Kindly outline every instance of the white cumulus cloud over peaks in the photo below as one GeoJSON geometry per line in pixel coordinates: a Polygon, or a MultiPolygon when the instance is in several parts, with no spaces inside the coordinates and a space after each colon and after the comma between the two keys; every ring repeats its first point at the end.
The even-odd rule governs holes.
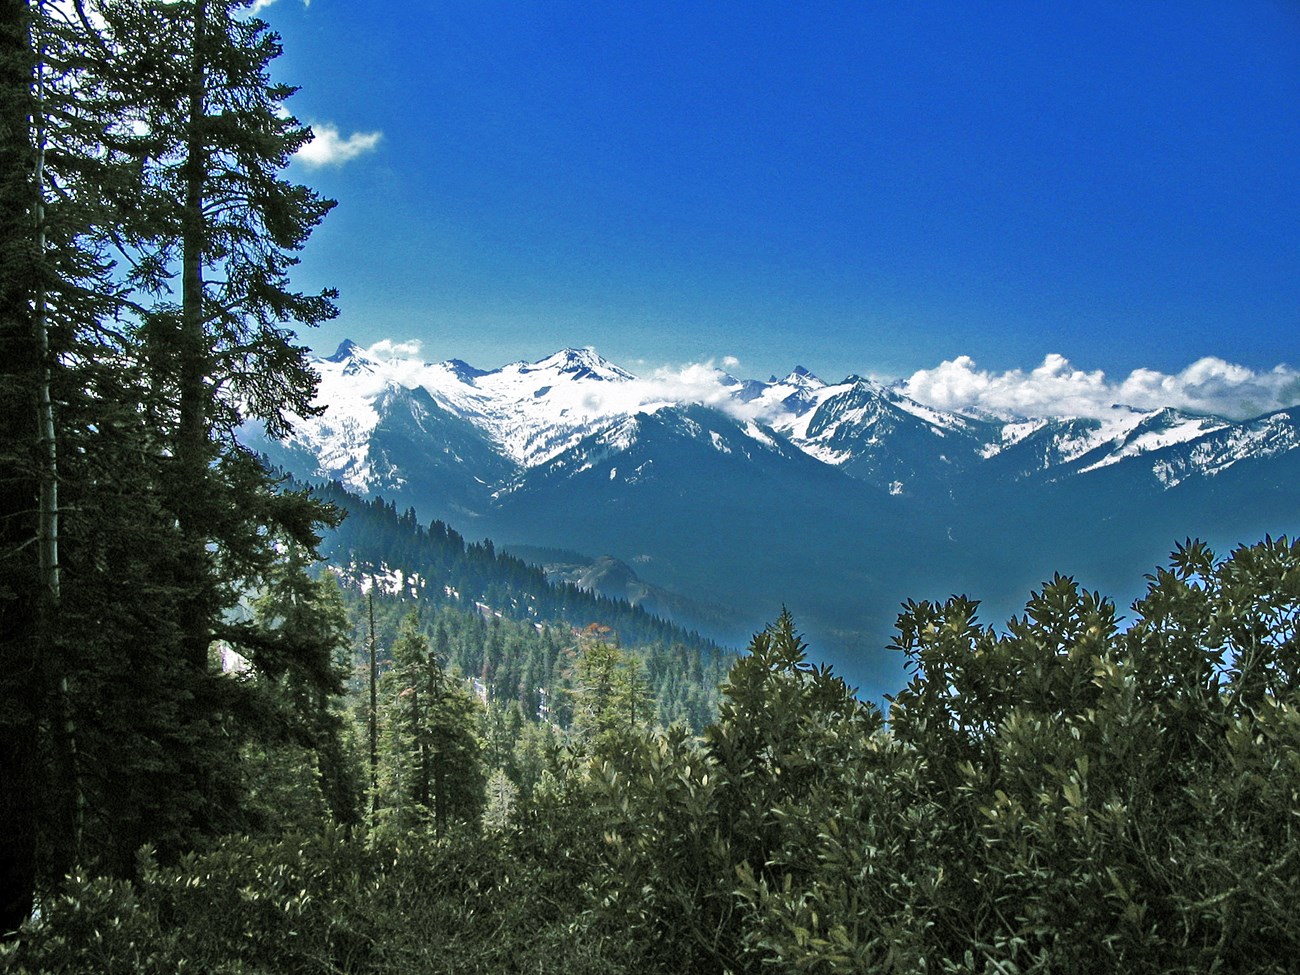
{"type": "Polygon", "coordinates": [[[419,339],[397,342],[387,339],[376,342],[365,350],[367,355],[377,360],[406,359],[418,359],[423,344],[419,339]]]}
{"type": "Polygon", "coordinates": [[[1002,416],[1106,416],[1115,403],[1145,410],[1172,407],[1191,412],[1210,413],[1239,420],[1300,404],[1300,371],[1284,364],[1261,373],[1216,357],[1205,357],[1172,375],[1145,368],[1135,370],[1122,379],[1110,379],[1102,370],[1084,371],[1059,354],[1049,354],[1038,367],[1028,372],[1018,369],[1001,372],[980,369],[970,356],[959,356],[930,369],[919,370],[902,383],[902,392],[918,401],[950,411],[982,411],[1002,416]]]}
{"type": "MultiPolygon", "coordinates": [[[[1061,354],[1050,354],[1033,370],[1014,369],[1000,372],[980,368],[971,356],[959,356],[918,372],[894,385],[900,392],[923,404],[952,412],[989,414],[1007,419],[1022,417],[1110,417],[1116,404],[1147,411],[1169,406],[1186,412],[1211,414],[1239,420],[1300,404],[1300,370],[1285,364],[1260,372],[1216,357],[1202,358],[1173,375],[1143,368],[1113,379],[1103,371],[1079,369],[1061,354]]],[[[557,390],[550,395],[572,395],[573,401],[566,404],[577,415],[633,414],[674,405],[697,404],[719,408],[738,419],[778,423],[790,419],[790,409],[782,399],[789,389],[776,388],[774,396],[758,396],[746,402],[736,396],[735,356],[725,356],[720,366],[711,360],[648,369],[641,375],[624,381],[577,384],[570,393],[557,390]]],[[[431,367],[420,360],[421,344],[418,340],[398,341],[384,339],[365,350],[372,359],[387,363],[382,373],[409,387],[425,384],[431,367]]]]}
{"type": "Polygon", "coordinates": [[[591,384],[582,389],[580,401],[572,405],[590,417],[618,413],[631,415],[643,411],[652,412],[665,407],[686,404],[702,404],[730,410],[733,400],[725,381],[726,375],[711,361],[675,367],[659,367],[648,375],[620,382],[591,384]]]}
{"type": "Polygon", "coordinates": [[[382,133],[378,131],[364,133],[358,132],[343,138],[336,126],[326,123],[312,126],[313,138],[294,154],[296,158],[313,168],[334,165],[340,165],[374,149],[382,137],[382,133]]]}

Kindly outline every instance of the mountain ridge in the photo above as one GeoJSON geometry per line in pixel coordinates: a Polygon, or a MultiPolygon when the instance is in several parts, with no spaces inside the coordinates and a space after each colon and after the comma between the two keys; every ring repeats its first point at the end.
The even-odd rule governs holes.
{"type": "MultiPolygon", "coordinates": [[[[920,403],[893,387],[852,374],[839,383],[828,384],[800,365],[785,376],[764,382],[718,373],[718,386],[730,396],[694,404],[756,422],[750,435],[761,442],[773,432],[822,463],[842,467],[881,486],[896,486],[899,478],[882,479],[881,443],[903,431],[914,441],[929,443],[933,458],[919,474],[934,477],[940,463],[965,467],[1000,455],[1027,456],[1033,463],[1020,465],[1019,475],[1068,464],[1108,447],[1075,474],[1247,423],[1165,407],[1145,411],[1117,404],[1109,417],[991,417],[944,410],[920,403]],[[960,456],[933,448],[960,445],[960,456]]],[[[389,368],[346,339],[332,355],[314,360],[322,376],[321,399],[336,410],[341,402],[358,441],[373,427],[357,420],[377,394],[374,383],[423,390],[437,406],[479,428],[496,451],[523,469],[545,464],[589,436],[629,417],[691,402],[648,394],[637,377],[587,348],[565,348],[532,363],[521,360],[492,370],[481,370],[459,359],[389,368]],[[638,387],[620,397],[618,388],[638,387]]],[[[324,446],[347,438],[347,431],[321,432],[331,421],[301,421],[296,438],[319,454],[347,454],[324,446]]],[[[353,477],[351,486],[366,491],[364,477],[353,477]]]]}
{"type": "Polygon", "coordinates": [[[859,684],[896,686],[898,661],[884,650],[900,601],[967,591],[1008,616],[1019,594],[1056,571],[1077,572],[1090,584],[1131,597],[1122,587],[1158,563],[1184,535],[1200,535],[1220,546],[1293,531],[1300,508],[1298,481],[1286,474],[1300,465],[1300,410],[1284,410],[1243,422],[1185,412],[1116,407],[1101,417],[990,418],[935,409],[910,398],[900,389],[857,376],[829,385],[804,368],[765,383],[715,372],[694,387],[679,378],[639,378],[586,349],[565,349],[539,360],[482,371],[457,359],[435,364],[377,360],[350,342],[318,361],[325,415],[300,422],[287,442],[272,442],[249,430],[249,444],[301,478],[334,478],[363,495],[380,494],[499,544],[574,549],[593,562],[604,555],[634,566],[644,582],[702,605],[728,607],[708,636],[737,646],[787,605],[834,657],[859,684]]]}

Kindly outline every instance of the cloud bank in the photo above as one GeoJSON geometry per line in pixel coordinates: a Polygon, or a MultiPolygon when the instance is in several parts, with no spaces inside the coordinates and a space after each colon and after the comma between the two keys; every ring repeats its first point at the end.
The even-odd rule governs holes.
{"type": "Polygon", "coordinates": [[[1165,407],[1242,419],[1300,404],[1300,371],[1283,364],[1260,373],[1215,357],[1203,357],[1174,375],[1142,367],[1121,379],[1109,379],[1102,370],[1081,370],[1060,354],[1051,354],[1029,373],[1018,369],[1001,372],[980,369],[970,356],[960,356],[931,369],[919,370],[901,384],[902,392],[920,402],[954,412],[983,411],[1002,416],[1105,416],[1115,403],[1146,410],[1165,407]]]}
{"type": "Polygon", "coordinates": [[[314,168],[343,164],[367,152],[374,150],[382,137],[382,132],[355,133],[345,138],[341,136],[337,127],[331,124],[313,125],[313,138],[295,154],[295,158],[314,168]]]}
{"type": "MultiPolygon", "coordinates": [[[[957,413],[991,414],[1000,417],[1107,417],[1116,404],[1148,411],[1165,407],[1241,420],[1300,404],[1300,370],[1284,364],[1261,373],[1216,357],[1204,357],[1172,375],[1144,368],[1111,380],[1103,370],[1081,370],[1060,354],[1049,354],[1036,369],[997,372],[980,368],[971,356],[959,356],[918,372],[894,384],[899,391],[922,404],[957,413]]],[[[745,403],[735,398],[735,356],[723,356],[720,366],[713,360],[656,368],[628,382],[583,385],[581,397],[569,405],[590,415],[609,412],[629,413],[677,404],[696,404],[717,407],[742,420],[776,421],[789,411],[778,398],[762,397],[745,403]]],[[[419,360],[420,342],[382,340],[366,350],[374,358],[388,362],[400,380],[410,385],[421,384],[426,366],[419,360]]]]}
{"type": "Polygon", "coordinates": [[[423,343],[418,339],[396,342],[388,339],[384,339],[377,342],[364,351],[372,359],[387,361],[393,359],[408,360],[418,360],[423,343]]]}
{"type": "MultiPolygon", "coordinates": [[[[1241,420],[1300,404],[1300,370],[1283,364],[1261,373],[1216,357],[1203,357],[1173,375],[1143,368],[1112,380],[1103,370],[1081,370],[1060,354],[1049,354],[1036,369],[999,372],[980,369],[970,356],[960,356],[931,369],[920,370],[895,385],[899,391],[920,403],[957,413],[985,413],[1003,417],[1107,417],[1116,404],[1146,410],[1172,407],[1186,412],[1211,414],[1241,420]]],[[[645,404],[660,400],[717,406],[742,419],[775,420],[786,408],[765,397],[744,404],[734,399],[729,374],[709,361],[680,367],[661,368],[629,385],[628,393],[636,392],[645,404]]],[[[733,356],[722,359],[723,366],[732,370],[733,356]]]]}

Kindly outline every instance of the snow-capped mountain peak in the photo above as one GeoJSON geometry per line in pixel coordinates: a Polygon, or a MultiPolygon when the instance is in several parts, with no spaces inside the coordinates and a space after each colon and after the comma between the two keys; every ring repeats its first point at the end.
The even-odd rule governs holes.
{"type": "Polygon", "coordinates": [[[778,379],[774,374],[766,383],[749,380],[739,381],[727,376],[734,400],[749,405],[748,413],[756,415],[779,429],[788,429],[817,406],[824,391],[832,388],[804,367],[798,364],[786,377],[778,379]]]}
{"type": "Polygon", "coordinates": [[[344,362],[355,356],[364,357],[364,354],[361,349],[356,343],[349,339],[344,339],[337,348],[333,355],[326,357],[324,361],[339,363],[344,362]]]}
{"type": "MultiPolygon", "coordinates": [[[[300,421],[289,445],[315,456],[320,470],[364,491],[401,477],[400,465],[374,443],[391,441],[397,428],[448,439],[435,448],[450,459],[494,457],[493,471],[511,477],[582,450],[583,443],[617,451],[641,420],[682,406],[717,411],[740,424],[709,439],[716,450],[749,451],[756,446],[794,448],[853,477],[905,494],[985,466],[992,477],[1069,477],[1132,461],[1155,464],[1144,456],[1234,431],[1242,424],[1168,409],[1145,411],[1119,406],[1100,417],[999,419],[942,410],[913,400],[900,387],[855,375],[831,386],[802,366],[764,382],[710,372],[708,382],[659,373],[642,380],[605,359],[591,348],[566,348],[533,362],[519,361],[486,371],[457,359],[428,364],[402,357],[374,356],[349,339],[315,362],[320,375],[318,400],[326,414],[300,421]],[[742,445],[732,437],[737,431],[751,443],[742,445]]],[[[1262,447],[1262,437],[1240,439],[1215,455],[1215,469],[1262,447]]],[[[1291,449],[1280,434],[1269,439],[1270,449],[1291,449]]]]}
{"type": "Polygon", "coordinates": [[[462,382],[466,384],[472,384],[480,377],[486,375],[486,371],[478,369],[459,359],[450,359],[441,364],[462,382]]]}
{"type": "Polygon", "coordinates": [[[323,361],[342,365],[342,374],[350,376],[372,372],[377,364],[365,354],[364,350],[350,339],[345,339],[338,347],[333,355],[323,361]]]}
{"type": "Polygon", "coordinates": [[[543,372],[556,372],[578,379],[592,379],[610,381],[628,381],[635,377],[611,363],[589,348],[580,349],[566,348],[530,364],[523,363],[517,364],[520,373],[543,372]]]}
{"type": "Polygon", "coordinates": [[[828,385],[802,365],[796,365],[790,373],[782,380],[778,380],[773,376],[770,383],[809,389],[816,389],[828,385]]]}

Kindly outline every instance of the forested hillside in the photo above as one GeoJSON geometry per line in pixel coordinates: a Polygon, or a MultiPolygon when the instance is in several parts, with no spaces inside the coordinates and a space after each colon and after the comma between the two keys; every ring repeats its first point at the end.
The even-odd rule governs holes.
{"type": "Polygon", "coordinates": [[[354,625],[352,646],[366,648],[371,637],[365,625],[373,603],[376,625],[374,636],[379,648],[393,647],[403,613],[417,612],[420,630],[431,640],[443,664],[461,677],[472,681],[491,705],[517,708],[525,721],[547,721],[562,729],[571,726],[575,677],[585,648],[598,643],[634,672],[638,699],[633,708],[665,727],[677,721],[698,732],[716,716],[717,690],[736,656],[621,601],[594,595],[567,584],[551,585],[541,570],[495,549],[490,541],[470,543],[440,521],[422,527],[409,510],[401,515],[381,499],[367,502],[331,483],[312,489],[345,517],[325,533],[320,549],[337,579],[354,625]]]}
{"type": "Polygon", "coordinates": [[[354,581],[383,577],[380,584],[418,596],[430,604],[469,607],[482,603],[490,613],[517,620],[565,622],[581,627],[595,622],[613,633],[613,638],[627,645],[680,644],[699,654],[716,657],[719,647],[695,633],[656,617],[620,599],[612,599],[565,584],[552,584],[541,569],[496,548],[490,540],[467,542],[461,534],[440,520],[420,525],[412,508],[399,514],[394,504],[381,498],[366,500],[331,481],[311,486],[312,495],[345,515],[340,523],[324,532],[319,553],[354,581]]]}

